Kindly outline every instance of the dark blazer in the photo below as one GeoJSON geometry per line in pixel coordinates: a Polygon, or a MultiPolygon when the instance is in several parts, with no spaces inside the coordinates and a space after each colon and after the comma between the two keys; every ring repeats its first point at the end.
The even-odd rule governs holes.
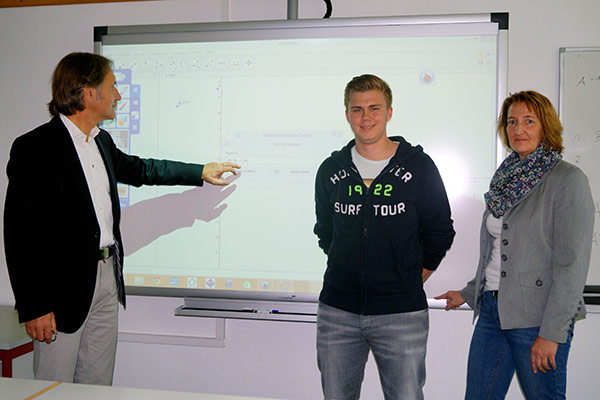
{"type": "MultiPolygon", "coordinates": [[[[17,138],[12,145],[7,170],[9,180],[4,211],[4,236],[6,260],[20,322],[26,322],[54,311],[58,331],[69,333],[77,331],[86,319],[94,292],[100,242],[100,230],[83,170],[70,134],[58,116],[47,123],[17,138]]],[[[113,235],[123,255],[123,246],[119,228],[120,209],[117,191],[117,182],[138,186],[145,185],[202,185],[202,165],[141,158],[125,154],[117,148],[109,134],[102,129],[95,139],[105,164],[110,184],[113,219],[113,235]]]]}

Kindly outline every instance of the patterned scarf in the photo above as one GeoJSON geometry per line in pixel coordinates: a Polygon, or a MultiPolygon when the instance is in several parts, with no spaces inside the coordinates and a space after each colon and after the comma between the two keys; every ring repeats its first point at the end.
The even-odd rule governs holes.
{"type": "Polygon", "coordinates": [[[496,171],[490,183],[489,191],[484,194],[487,208],[496,218],[503,216],[508,209],[519,201],[531,191],[541,180],[544,174],[555,165],[555,163],[563,157],[558,152],[545,149],[542,142],[536,149],[523,160],[519,160],[519,155],[515,152],[510,153],[496,171]]]}

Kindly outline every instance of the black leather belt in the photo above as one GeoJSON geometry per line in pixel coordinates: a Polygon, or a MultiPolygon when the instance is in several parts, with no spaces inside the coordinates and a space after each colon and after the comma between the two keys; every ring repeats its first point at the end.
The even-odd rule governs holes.
{"type": "Polygon", "coordinates": [[[488,292],[491,294],[497,301],[498,297],[498,290],[493,290],[488,292]]]}
{"type": "Polygon", "coordinates": [[[115,247],[114,243],[113,245],[102,248],[99,249],[98,260],[105,260],[111,257],[114,253],[114,245],[115,247]]]}

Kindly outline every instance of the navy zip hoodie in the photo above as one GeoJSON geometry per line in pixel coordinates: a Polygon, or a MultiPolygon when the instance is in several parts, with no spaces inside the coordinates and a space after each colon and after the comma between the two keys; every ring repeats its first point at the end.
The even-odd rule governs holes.
{"type": "Polygon", "coordinates": [[[328,256],[327,267],[319,300],[327,305],[360,315],[377,315],[416,311],[428,308],[422,281],[422,269],[435,270],[451,245],[455,234],[446,192],[442,180],[434,163],[423,151],[421,146],[413,146],[401,137],[389,137],[399,145],[389,163],[367,188],[352,161],[351,149],[355,144],[354,139],[340,150],[332,153],[321,165],[317,173],[315,195],[317,221],[314,230],[319,240],[319,245],[328,256]]]}

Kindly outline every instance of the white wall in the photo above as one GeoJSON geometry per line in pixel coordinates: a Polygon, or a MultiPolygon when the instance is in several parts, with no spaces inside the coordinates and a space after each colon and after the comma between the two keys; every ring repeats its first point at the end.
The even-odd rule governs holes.
{"type": "MultiPolygon", "coordinates": [[[[92,51],[93,26],[286,18],[286,2],[282,0],[171,0],[165,1],[0,9],[0,119],[2,126],[0,137],[0,167],[6,166],[10,145],[16,136],[48,120],[45,104],[50,100],[49,81],[53,68],[61,57],[72,51],[92,51]]],[[[227,320],[225,348],[215,348],[119,342],[115,379],[115,385],[298,399],[314,399],[320,397],[319,376],[316,366],[315,324],[227,320]]],[[[596,0],[577,0],[566,3],[553,0],[426,0],[410,0],[394,2],[386,0],[334,0],[333,17],[499,12],[510,12],[508,68],[508,92],[534,88],[546,95],[558,105],[558,48],[572,46],[598,46],[600,39],[600,3],[596,0]]],[[[428,356],[427,399],[460,399],[464,389],[466,355],[471,331],[471,313],[467,311],[446,312],[432,309],[428,356]]],[[[176,299],[130,298],[127,312],[121,313],[121,330],[136,332],[209,336],[214,334],[215,321],[210,319],[172,317],[172,311],[181,301],[176,299]]],[[[570,359],[568,393],[570,399],[597,399],[600,386],[595,375],[595,360],[600,359],[600,346],[596,345],[595,332],[600,332],[600,314],[593,314],[585,321],[578,323],[570,359]]],[[[367,367],[362,397],[366,399],[382,399],[373,360],[367,367]]],[[[5,266],[4,249],[0,246],[0,304],[14,304],[5,266]]],[[[322,0],[299,0],[299,18],[320,18],[326,11],[322,0]]],[[[16,374],[26,377],[31,356],[25,356],[17,362],[16,374]]],[[[0,176],[0,198],[4,198],[7,182],[3,172],[0,176]]],[[[513,384],[508,399],[521,399],[518,388],[513,384]]],[[[36,241],[49,239],[31,237],[31,244],[34,249],[36,241]]]]}

